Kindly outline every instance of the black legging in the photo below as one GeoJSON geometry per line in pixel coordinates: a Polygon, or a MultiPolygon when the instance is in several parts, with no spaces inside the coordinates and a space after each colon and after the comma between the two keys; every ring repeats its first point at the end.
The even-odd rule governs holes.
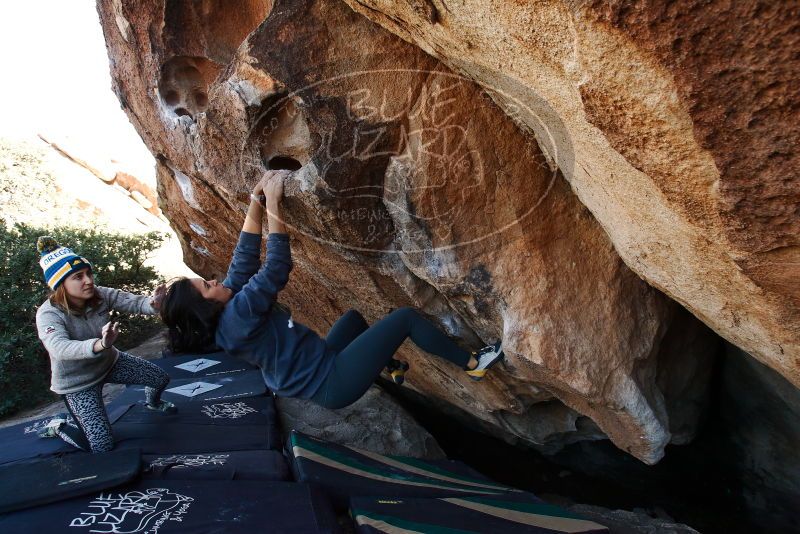
{"type": "Polygon", "coordinates": [[[358,310],[349,310],[332,326],[326,339],[328,346],[338,351],[330,373],[311,400],[327,408],[336,409],[344,407],[356,401],[364,394],[386,366],[405,339],[410,338],[421,349],[451,361],[461,368],[466,368],[471,354],[459,346],[413,308],[403,307],[391,312],[370,327],[358,310]]]}

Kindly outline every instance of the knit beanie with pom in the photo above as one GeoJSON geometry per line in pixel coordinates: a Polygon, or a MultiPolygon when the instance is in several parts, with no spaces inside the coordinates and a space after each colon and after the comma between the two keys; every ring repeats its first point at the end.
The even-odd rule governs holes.
{"type": "Polygon", "coordinates": [[[59,245],[53,237],[47,236],[40,236],[37,241],[37,250],[41,253],[40,265],[43,271],[45,281],[51,289],[56,290],[61,283],[71,274],[79,270],[86,268],[91,268],[90,262],[85,258],[78,256],[70,249],[59,245]]]}

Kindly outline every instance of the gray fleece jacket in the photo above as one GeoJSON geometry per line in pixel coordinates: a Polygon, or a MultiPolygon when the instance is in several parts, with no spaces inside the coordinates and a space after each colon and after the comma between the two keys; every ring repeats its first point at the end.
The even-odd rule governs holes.
{"type": "Polygon", "coordinates": [[[38,308],[36,318],[38,334],[49,354],[51,365],[51,390],[58,394],[64,394],[77,392],[101,382],[111,370],[118,358],[118,351],[113,346],[96,354],[92,351],[94,344],[101,335],[102,328],[109,320],[109,313],[112,309],[128,313],[154,315],[158,312],[150,305],[150,296],[140,296],[111,288],[95,286],[103,301],[95,308],[88,307],[82,314],[68,313],[51,303],[49,299],[38,308]]]}

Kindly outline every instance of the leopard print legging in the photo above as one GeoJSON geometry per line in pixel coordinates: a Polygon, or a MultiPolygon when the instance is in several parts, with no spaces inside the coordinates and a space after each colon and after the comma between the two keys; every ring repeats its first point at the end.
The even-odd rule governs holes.
{"type": "Polygon", "coordinates": [[[66,442],[80,449],[94,452],[103,452],[111,450],[114,444],[111,427],[102,397],[102,388],[104,383],[133,384],[145,385],[146,401],[150,404],[157,404],[160,400],[160,396],[170,380],[167,373],[152,363],[140,358],[120,352],[118,360],[103,382],[77,392],[64,395],[64,401],[77,424],[62,424],[57,433],[66,442]]]}

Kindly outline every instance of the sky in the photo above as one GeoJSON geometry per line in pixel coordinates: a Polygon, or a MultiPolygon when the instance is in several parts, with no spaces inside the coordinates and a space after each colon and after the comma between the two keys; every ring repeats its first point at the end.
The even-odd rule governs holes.
{"type": "Polygon", "coordinates": [[[0,83],[0,137],[31,138],[40,133],[56,141],[65,139],[71,145],[78,145],[95,154],[103,154],[126,163],[144,181],[154,184],[153,158],[128,120],[111,88],[109,62],[94,0],[26,0],[0,2],[0,63],[3,73],[0,83]]]}
{"type": "MultiPolygon", "coordinates": [[[[93,165],[113,159],[120,162],[119,167],[155,188],[154,159],[129,121],[111,87],[108,56],[94,0],[0,0],[0,62],[3,74],[0,80],[0,137],[38,141],[37,134],[69,147],[93,165]]],[[[72,192],[105,206],[108,217],[115,216],[113,228],[128,234],[137,223],[137,210],[129,199],[109,188],[79,167],[52,152],[52,170],[62,187],[78,189],[72,192]]],[[[148,262],[169,278],[176,275],[195,276],[182,262],[182,255],[177,237],[172,235],[148,262]]],[[[170,231],[167,224],[156,227],[143,227],[148,230],[170,231]]]]}

